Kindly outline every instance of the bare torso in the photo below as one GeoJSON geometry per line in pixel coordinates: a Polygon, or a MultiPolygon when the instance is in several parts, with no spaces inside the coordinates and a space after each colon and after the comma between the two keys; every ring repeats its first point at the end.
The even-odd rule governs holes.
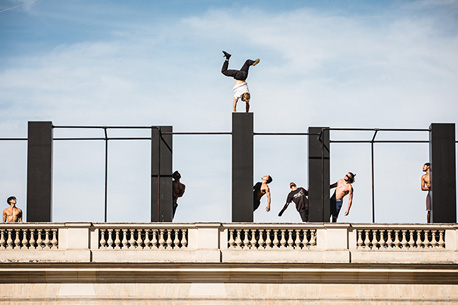
{"type": "Polygon", "coordinates": [[[425,173],[427,174],[422,175],[421,182],[421,189],[424,191],[429,191],[431,188],[431,178],[429,173],[425,173]]]}
{"type": "Polygon", "coordinates": [[[6,208],[3,212],[3,222],[22,222],[22,210],[18,208],[14,207],[8,207],[10,208],[6,208]]]}
{"type": "Polygon", "coordinates": [[[336,199],[342,200],[346,195],[352,191],[352,187],[350,183],[346,183],[345,180],[341,179],[339,180],[338,180],[336,188],[336,199]]]}
{"type": "Polygon", "coordinates": [[[237,85],[241,84],[246,83],[246,81],[240,80],[235,80],[235,85],[237,85]]]}
{"type": "Polygon", "coordinates": [[[267,184],[264,183],[263,182],[259,191],[256,195],[257,200],[260,200],[263,196],[264,195],[269,191],[269,188],[267,184]]]}

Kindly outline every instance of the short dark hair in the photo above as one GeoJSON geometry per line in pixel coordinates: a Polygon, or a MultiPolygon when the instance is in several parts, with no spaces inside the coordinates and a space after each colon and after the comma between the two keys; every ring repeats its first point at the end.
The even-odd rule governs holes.
{"type": "Polygon", "coordinates": [[[428,162],[424,164],[424,166],[428,166],[432,165],[428,162]]]}
{"type": "Polygon", "coordinates": [[[181,178],[181,174],[177,171],[176,171],[172,174],[172,178],[176,180],[181,178]]]}
{"type": "Polygon", "coordinates": [[[272,178],[269,174],[268,177],[268,178],[266,182],[267,184],[271,183],[273,179],[272,178]]]}
{"type": "Polygon", "coordinates": [[[9,198],[8,196],[7,203],[10,204],[10,200],[17,200],[15,196],[10,196],[9,198]]]}
{"type": "Polygon", "coordinates": [[[297,185],[293,182],[290,183],[290,187],[291,189],[294,185],[295,186],[297,185]]]}
{"type": "Polygon", "coordinates": [[[353,183],[355,180],[355,176],[357,175],[351,172],[349,172],[347,173],[351,175],[351,181],[349,182],[353,183]]]}

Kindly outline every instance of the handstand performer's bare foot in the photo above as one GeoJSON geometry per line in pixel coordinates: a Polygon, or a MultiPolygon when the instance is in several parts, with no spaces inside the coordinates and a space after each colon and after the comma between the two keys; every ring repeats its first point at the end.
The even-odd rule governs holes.
{"type": "Polygon", "coordinates": [[[260,61],[259,57],[258,59],[257,59],[253,62],[252,66],[256,66],[260,61]]]}

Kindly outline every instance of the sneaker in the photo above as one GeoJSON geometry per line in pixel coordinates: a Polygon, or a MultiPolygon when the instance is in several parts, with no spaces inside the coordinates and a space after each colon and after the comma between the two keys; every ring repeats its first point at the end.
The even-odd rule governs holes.
{"type": "Polygon", "coordinates": [[[253,62],[252,66],[256,66],[260,61],[259,57],[258,59],[257,59],[253,62]]]}
{"type": "Polygon", "coordinates": [[[227,59],[229,59],[231,56],[232,55],[226,52],[227,51],[222,51],[224,55],[226,58],[227,59]]]}

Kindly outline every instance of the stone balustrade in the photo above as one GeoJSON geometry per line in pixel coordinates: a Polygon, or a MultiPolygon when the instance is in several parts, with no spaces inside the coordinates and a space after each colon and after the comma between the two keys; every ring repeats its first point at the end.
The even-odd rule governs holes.
{"type": "Polygon", "coordinates": [[[456,264],[458,260],[457,243],[458,245],[457,225],[442,224],[347,224],[311,223],[307,224],[207,223],[180,224],[176,223],[24,223],[9,224],[0,224],[0,262],[191,262],[228,262],[259,263],[263,262],[292,263],[449,263],[456,264]]]}

